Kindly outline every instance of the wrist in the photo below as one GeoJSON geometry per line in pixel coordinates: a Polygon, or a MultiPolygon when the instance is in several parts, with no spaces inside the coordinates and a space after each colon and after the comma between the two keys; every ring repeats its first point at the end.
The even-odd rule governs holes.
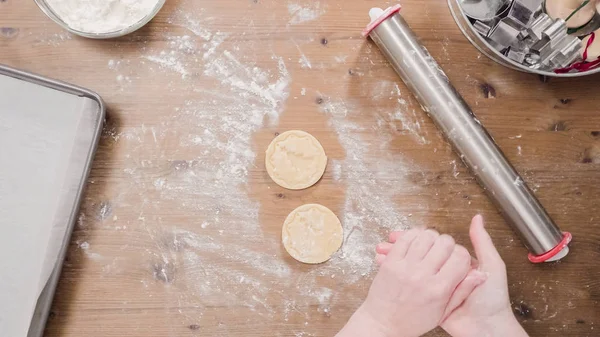
{"type": "Polygon", "coordinates": [[[366,336],[375,337],[392,337],[388,330],[382,326],[380,322],[379,322],[361,306],[352,316],[348,322],[340,332],[335,337],[362,337],[366,336]]]}
{"type": "Polygon", "coordinates": [[[490,337],[512,336],[517,337],[527,337],[527,334],[518,321],[509,307],[488,323],[488,332],[490,337]]]}
{"type": "Polygon", "coordinates": [[[470,334],[466,335],[454,336],[455,337],[504,337],[508,336],[515,337],[529,337],[515,317],[509,307],[507,309],[493,316],[486,319],[479,319],[473,323],[474,328],[470,330],[470,334]]]}

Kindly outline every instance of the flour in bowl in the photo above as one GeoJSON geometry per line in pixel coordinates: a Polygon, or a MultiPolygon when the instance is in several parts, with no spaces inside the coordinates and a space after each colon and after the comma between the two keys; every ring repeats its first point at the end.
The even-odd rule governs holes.
{"type": "Polygon", "coordinates": [[[98,34],[115,32],[131,26],[137,23],[153,12],[161,0],[46,0],[46,2],[54,12],[58,16],[72,29],[88,33],[98,33],[98,34]]]}

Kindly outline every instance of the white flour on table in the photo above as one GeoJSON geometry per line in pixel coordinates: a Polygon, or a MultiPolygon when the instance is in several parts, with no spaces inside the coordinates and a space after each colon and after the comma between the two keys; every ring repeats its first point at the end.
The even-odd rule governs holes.
{"type": "MultiPolygon", "coordinates": [[[[119,188],[120,194],[113,198],[113,205],[125,200],[139,212],[136,220],[123,223],[120,214],[117,222],[102,225],[132,228],[147,235],[155,245],[143,252],[152,273],[139,282],[146,287],[153,282],[162,282],[182,308],[200,308],[202,313],[227,302],[233,310],[250,310],[248,317],[275,320],[306,320],[306,327],[298,335],[311,336],[310,320],[312,315],[335,315],[336,304],[342,296],[358,301],[357,295],[344,292],[368,281],[374,270],[374,247],[389,231],[407,226],[407,219],[395,206],[398,186],[391,186],[390,176],[401,183],[404,191],[413,187],[403,176],[405,165],[399,156],[382,157],[375,154],[390,136],[374,118],[366,125],[358,122],[358,111],[352,103],[336,98],[328,98],[321,107],[346,153],[346,158],[331,163],[335,181],[346,189],[342,211],[339,215],[345,229],[345,243],[328,264],[311,267],[307,272],[300,272],[286,262],[279,234],[266,233],[261,226],[259,215],[260,203],[251,196],[250,171],[258,165],[253,140],[254,135],[267,126],[276,126],[289,97],[292,80],[288,67],[302,68],[292,59],[287,61],[273,52],[270,60],[261,59],[258,66],[247,46],[231,43],[228,32],[211,31],[202,10],[186,12],[177,10],[167,21],[180,31],[165,33],[166,45],[143,47],[140,54],[107,62],[108,69],[120,73],[127,67],[148,69],[171,90],[181,91],[181,102],[173,101],[173,107],[163,113],[158,121],[122,130],[106,128],[105,137],[119,144],[125,178],[119,188]],[[177,214],[189,214],[182,223],[163,212],[167,207],[177,214]],[[202,75],[208,83],[201,87],[193,85],[195,75],[202,75]],[[163,144],[175,140],[178,146],[167,152],[163,144]]],[[[311,5],[311,15],[292,6],[291,22],[298,23],[320,16],[324,10],[319,3],[311,5]]],[[[196,315],[187,315],[184,310],[183,315],[193,322],[200,320],[196,315]]],[[[119,266],[111,264],[105,271],[119,270],[119,266]]],[[[86,217],[82,216],[81,228],[85,228],[86,217]]],[[[307,88],[301,88],[300,95],[307,95],[307,88]]],[[[113,206],[113,212],[117,213],[120,206],[113,206]]]]}
{"type": "Polygon", "coordinates": [[[291,18],[288,23],[290,25],[294,25],[316,20],[318,18],[326,12],[326,10],[318,0],[314,2],[310,2],[306,5],[295,3],[288,3],[288,11],[291,16],[291,18]]]}
{"type": "MultiPolygon", "coordinates": [[[[289,95],[291,78],[283,58],[273,55],[269,69],[256,66],[253,62],[243,61],[243,54],[234,46],[230,51],[221,45],[229,34],[204,29],[193,16],[177,12],[169,21],[199,35],[168,35],[166,49],[147,48],[138,59],[108,61],[108,69],[118,71],[124,63],[132,67],[152,67],[155,63],[157,74],[178,74],[171,82],[186,83],[191,72],[190,67],[200,64],[203,75],[214,80],[214,86],[198,87],[190,86],[190,92],[181,95],[190,98],[177,105],[158,125],[137,127],[120,132],[106,131],[105,135],[127,147],[128,159],[124,171],[130,178],[127,186],[122,186],[123,193],[130,191],[151,191],[159,195],[155,200],[140,194],[138,224],[156,244],[159,249],[149,249],[147,253],[155,279],[169,284],[186,287],[185,294],[178,298],[178,303],[207,307],[228,301],[231,305],[250,309],[260,317],[276,315],[269,299],[275,296],[287,309],[282,314],[288,317],[296,312],[294,306],[305,307],[313,301],[319,302],[319,306],[328,307],[331,296],[322,296],[331,289],[317,286],[312,282],[299,287],[304,302],[289,301],[291,295],[283,290],[292,286],[291,270],[280,253],[280,236],[264,236],[259,221],[259,204],[247,195],[249,171],[256,163],[252,137],[267,124],[276,125],[289,95]],[[197,219],[197,226],[168,222],[160,214],[158,203],[174,205],[177,212],[193,213],[197,219]],[[170,161],[171,173],[165,176],[152,177],[153,161],[163,162],[168,158],[176,158],[180,155],[193,157],[186,160],[170,161]],[[179,138],[180,149],[166,155],[160,147],[166,139],[179,138]],[[232,235],[244,238],[234,245],[232,235]],[[148,150],[145,155],[138,152],[143,148],[148,150]]],[[[129,199],[136,196],[127,195],[120,198],[129,199]]]]}
{"type": "Polygon", "coordinates": [[[385,157],[375,153],[377,149],[360,135],[365,134],[376,134],[374,141],[378,144],[385,143],[387,136],[383,129],[370,133],[371,127],[362,126],[352,121],[362,113],[350,103],[342,99],[329,97],[320,110],[329,118],[329,124],[337,134],[340,143],[346,152],[346,159],[333,161],[332,166],[334,179],[346,184],[346,196],[341,219],[346,237],[340,253],[334,257],[328,268],[340,269],[343,276],[351,282],[355,282],[371,273],[374,269],[374,247],[386,238],[383,236],[391,231],[404,229],[409,226],[408,218],[397,209],[395,198],[400,187],[394,180],[399,179],[403,191],[416,187],[403,176],[406,165],[400,156],[385,157]]]}
{"type": "MultiPolygon", "coordinates": [[[[73,39],[73,34],[66,32],[62,32],[58,33],[45,34],[37,35],[34,45],[46,45],[54,47],[57,47],[66,42],[73,39]]],[[[30,35],[33,33],[29,33],[30,35]]]]}
{"type": "Polygon", "coordinates": [[[378,117],[377,123],[379,127],[389,126],[389,128],[396,130],[402,134],[410,134],[418,143],[422,145],[431,143],[427,138],[427,132],[424,131],[421,126],[424,121],[422,111],[417,112],[403,97],[397,83],[383,80],[377,83],[373,89],[368,93],[373,100],[381,102],[385,102],[385,100],[393,100],[397,103],[395,107],[386,111],[384,117],[378,117]]]}

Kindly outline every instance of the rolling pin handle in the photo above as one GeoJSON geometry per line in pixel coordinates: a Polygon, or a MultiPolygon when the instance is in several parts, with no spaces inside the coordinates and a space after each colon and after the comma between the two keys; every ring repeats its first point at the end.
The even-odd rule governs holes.
{"type": "Polygon", "coordinates": [[[532,253],[528,253],[528,258],[530,262],[537,264],[548,262],[552,262],[557,261],[565,257],[569,253],[569,249],[568,245],[572,239],[572,234],[569,232],[565,232],[563,236],[563,240],[555,247],[551,250],[544,254],[540,255],[535,255],[532,253]]]}

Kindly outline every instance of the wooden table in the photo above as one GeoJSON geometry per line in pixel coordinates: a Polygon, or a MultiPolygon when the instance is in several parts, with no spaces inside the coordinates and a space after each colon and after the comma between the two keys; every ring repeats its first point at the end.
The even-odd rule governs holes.
{"type": "MultiPolygon", "coordinates": [[[[136,33],[114,40],[89,40],[70,35],[46,18],[31,1],[1,0],[0,5],[0,62],[97,90],[108,104],[108,116],[45,335],[50,336],[333,336],[362,301],[375,271],[372,261],[374,247],[391,229],[424,224],[450,234],[470,249],[467,232],[470,217],[481,212],[508,267],[511,296],[516,314],[532,336],[600,336],[600,202],[600,117],[597,75],[579,80],[541,81],[539,77],[508,70],[478,53],[459,32],[444,1],[405,0],[403,14],[436,59],[563,230],[571,231],[575,237],[570,255],[560,263],[536,266],[526,261],[527,252],[376,48],[359,36],[373,1],[217,1],[169,0],[154,21],[136,33]],[[325,265],[307,267],[292,260],[280,245],[280,227],[286,215],[298,205],[317,202],[333,209],[345,225],[346,242],[341,252],[325,265]],[[290,129],[306,130],[321,140],[331,161],[322,182],[306,191],[287,191],[274,184],[264,171],[264,150],[275,134],[290,129]]],[[[430,336],[445,336],[441,329],[430,336]]]]}

